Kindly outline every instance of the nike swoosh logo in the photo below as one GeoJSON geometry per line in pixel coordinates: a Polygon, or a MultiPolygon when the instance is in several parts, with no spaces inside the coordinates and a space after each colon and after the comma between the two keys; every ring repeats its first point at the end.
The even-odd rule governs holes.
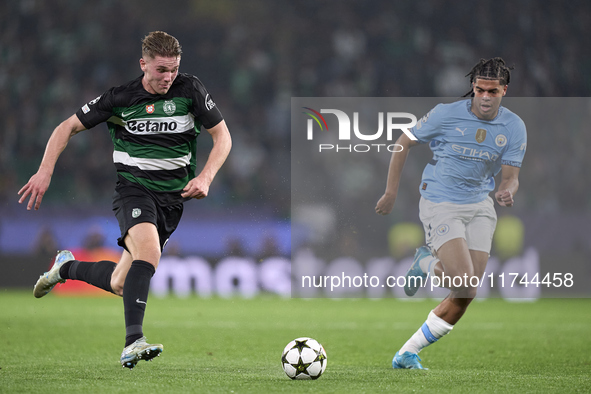
{"type": "Polygon", "coordinates": [[[132,114],[133,114],[134,111],[130,111],[132,112],[124,113],[122,112],[121,116],[124,117],[126,117],[132,114]]]}
{"type": "Polygon", "coordinates": [[[147,305],[147,302],[139,300],[139,298],[137,298],[136,301],[136,303],[142,303],[147,305]]]}

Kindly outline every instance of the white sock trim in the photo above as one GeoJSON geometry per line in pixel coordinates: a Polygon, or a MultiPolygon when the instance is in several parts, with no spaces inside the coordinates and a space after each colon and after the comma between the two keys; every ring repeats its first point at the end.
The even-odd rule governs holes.
{"type": "Polygon", "coordinates": [[[436,315],[432,310],[429,314],[426,323],[434,337],[438,339],[449,333],[453,328],[454,326],[448,323],[436,315]]]}
{"type": "Polygon", "coordinates": [[[429,263],[428,270],[429,274],[431,277],[432,278],[436,276],[435,273],[435,267],[436,265],[440,260],[436,258],[435,258],[429,263]]]}
{"type": "Polygon", "coordinates": [[[453,325],[446,322],[442,319],[435,315],[433,311],[430,311],[427,319],[424,323],[399,350],[398,354],[402,354],[407,351],[411,353],[417,354],[425,347],[435,342],[453,329],[453,325]]]}
{"type": "Polygon", "coordinates": [[[428,273],[426,272],[431,272],[431,267],[435,265],[435,264],[440,260],[435,257],[431,255],[429,255],[419,261],[419,266],[423,272],[428,273]]]}
{"type": "Polygon", "coordinates": [[[420,327],[409,339],[401,348],[397,353],[401,355],[407,351],[411,353],[418,354],[422,349],[430,344],[422,332],[420,327]]]}

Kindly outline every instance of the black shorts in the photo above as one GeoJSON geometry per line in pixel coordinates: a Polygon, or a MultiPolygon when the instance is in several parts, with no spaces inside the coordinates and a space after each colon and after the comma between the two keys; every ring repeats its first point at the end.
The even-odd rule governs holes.
{"type": "Polygon", "coordinates": [[[183,204],[181,203],[169,206],[162,206],[158,204],[156,199],[150,193],[140,186],[119,183],[116,188],[113,197],[113,210],[118,221],[121,233],[121,237],[117,241],[118,245],[129,251],[124,243],[124,239],[127,234],[129,229],[137,224],[147,222],[152,223],[156,226],[159,237],[161,250],[177,227],[183,212],[183,204]]]}

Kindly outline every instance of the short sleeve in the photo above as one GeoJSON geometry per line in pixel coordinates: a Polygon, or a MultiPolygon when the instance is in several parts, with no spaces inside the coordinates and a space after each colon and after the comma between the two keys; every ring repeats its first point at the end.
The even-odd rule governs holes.
{"type": "Polygon", "coordinates": [[[193,97],[193,106],[192,111],[196,119],[207,129],[209,129],[215,126],[224,119],[211,95],[200,80],[196,77],[192,76],[193,97]]]}
{"type": "Polygon", "coordinates": [[[501,165],[508,165],[520,168],[527,148],[527,136],[526,127],[523,121],[519,118],[510,125],[510,134],[511,136],[509,140],[508,149],[503,154],[501,160],[501,165]]]}
{"type": "Polygon", "coordinates": [[[106,121],[112,116],[113,110],[113,88],[107,91],[100,96],[92,100],[80,108],[76,113],[77,116],[86,129],[90,129],[97,125],[106,121]]]}
{"type": "Polygon", "coordinates": [[[441,134],[442,129],[441,125],[443,109],[443,104],[439,104],[421,118],[414,127],[410,129],[411,133],[416,137],[419,143],[427,143],[441,134]]]}

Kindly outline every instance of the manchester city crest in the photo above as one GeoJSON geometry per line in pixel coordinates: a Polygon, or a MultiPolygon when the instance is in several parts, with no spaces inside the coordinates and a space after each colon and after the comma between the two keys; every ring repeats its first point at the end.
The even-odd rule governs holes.
{"type": "Polygon", "coordinates": [[[165,100],[163,106],[163,110],[165,113],[166,114],[170,116],[174,114],[176,110],[176,105],[173,100],[165,100]]]}
{"type": "Polygon", "coordinates": [[[506,145],[507,143],[507,139],[503,134],[500,134],[495,138],[495,142],[497,146],[502,147],[506,145]]]}
{"type": "Polygon", "coordinates": [[[436,230],[436,234],[440,236],[442,236],[448,233],[449,229],[450,229],[448,225],[447,224],[443,224],[439,226],[438,226],[436,230]]]}

